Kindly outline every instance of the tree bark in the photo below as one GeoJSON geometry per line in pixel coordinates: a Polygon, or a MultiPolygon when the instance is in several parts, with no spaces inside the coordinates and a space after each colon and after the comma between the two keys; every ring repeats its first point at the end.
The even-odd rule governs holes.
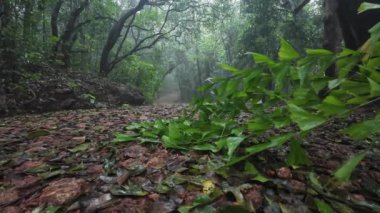
{"type": "MultiPolygon", "coordinates": [[[[51,29],[52,37],[56,39],[58,39],[59,35],[58,26],[58,18],[60,10],[64,2],[63,0],[58,0],[52,12],[51,17],[51,29]]],[[[57,53],[58,49],[58,45],[54,45],[52,49],[52,58],[56,58],[57,53]]]]}
{"type": "Polygon", "coordinates": [[[138,11],[142,10],[144,6],[148,3],[148,0],[140,0],[136,7],[133,8],[127,11],[123,14],[122,15],[117,22],[115,22],[108,34],[107,40],[103,48],[101,56],[100,65],[100,75],[105,77],[106,76],[111,72],[111,69],[109,61],[109,56],[111,51],[115,45],[119,38],[124,26],[125,22],[131,17],[135,15],[138,11]]]}
{"type": "Polygon", "coordinates": [[[58,31],[57,22],[60,10],[64,1],[63,0],[59,0],[56,4],[53,10],[51,19],[52,35],[53,37],[58,38],[59,36],[59,41],[55,44],[52,51],[53,53],[53,59],[57,60],[62,60],[65,68],[69,67],[71,62],[70,58],[70,54],[75,38],[76,40],[75,32],[77,28],[76,25],[80,16],[80,15],[89,4],[89,0],[83,0],[77,9],[74,10],[70,15],[65,27],[65,30],[60,37],[58,31]]]}
{"type": "MultiPolygon", "coordinates": [[[[342,39],[342,35],[339,23],[339,21],[337,13],[338,4],[338,0],[325,0],[324,3],[323,7],[324,13],[324,33],[323,48],[329,50],[333,52],[337,52],[341,49],[342,39]]],[[[335,65],[331,65],[325,72],[325,75],[329,77],[336,77],[336,69],[335,65]]]]}
{"type": "Polygon", "coordinates": [[[70,53],[74,42],[76,38],[75,36],[75,32],[76,24],[80,15],[89,4],[89,0],[84,0],[76,10],[74,10],[69,19],[65,28],[65,30],[62,36],[61,35],[61,40],[59,44],[61,44],[61,49],[63,57],[63,61],[65,65],[66,68],[70,66],[70,53]]]}
{"type": "Polygon", "coordinates": [[[16,55],[15,50],[16,46],[15,35],[14,37],[15,31],[14,26],[12,22],[12,11],[11,1],[9,0],[2,0],[0,3],[0,57],[0,71],[1,71],[5,69],[12,69],[12,70],[16,68],[16,55]]]}

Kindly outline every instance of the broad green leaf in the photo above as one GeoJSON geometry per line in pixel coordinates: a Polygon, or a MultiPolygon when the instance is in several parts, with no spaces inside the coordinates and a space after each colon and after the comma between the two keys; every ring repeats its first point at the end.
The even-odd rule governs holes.
{"type": "Polygon", "coordinates": [[[332,80],[328,82],[328,87],[329,89],[333,89],[339,86],[346,80],[344,79],[335,79],[333,80],[332,80]]]}
{"type": "Polygon", "coordinates": [[[169,137],[165,135],[163,137],[162,135],[162,140],[163,144],[166,148],[181,149],[186,150],[186,148],[182,146],[179,145],[177,141],[173,140],[169,137]]]}
{"type": "Polygon", "coordinates": [[[131,135],[124,134],[120,133],[116,133],[115,136],[116,136],[114,140],[112,142],[116,143],[127,142],[135,141],[138,139],[135,137],[139,136],[137,134],[131,135]]]}
{"type": "Polygon", "coordinates": [[[246,152],[250,154],[255,154],[263,151],[283,144],[293,137],[293,134],[286,134],[284,135],[272,138],[270,141],[270,142],[260,144],[251,146],[251,147],[246,148],[246,152]]]}
{"type": "Polygon", "coordinates": [[[380,133],[380,119],[375,119],[373,120],[368,120],[363,122],[350,125],[349,127],[343,130],[344,133],[349,134],[352,138],[357,140],[364,139],[371,135],[376,133],[380,133]]]}
{"type": "Polygon", "coordinates": [[[200,144],[192,146],[193,151],[194,150],[205,151],[209,151],[214,152],[214,153],[219,151],[221,149],[218,149],[215,145],[207,143],[202,143],[204,144],[200,144]]]}
{"type": "Polygon", "coordinates": [[[250,175],[254,177],[254,180],[256,180],[260,182],[268,182],[269,180],[269,179],[265,177],[261,174],[260,173],[253,164],[248,161],[246,161],[244,169],[245,174],[246,174],[250,175]]]}
{"type": "Polygon", "coordinates": [[[329,95],[324,99],[322,104],[319,106],[318,107],[319,110],[323,112],[325,116],[330,116],[340,114],[347,111],[347,110],[344,103],[335,96],[333,95],[329,95]]]}
{"type": "Polygon", "coordinates": [[[306,53],[309,55],[322,56],[331,55],[335,54],[334,53],[328,50],[324,49],[306,49],[306,53]]]}
{"type": "Polygon", "coordinates": [[[334,213],[334,212],[330,205],[325,202],[322,200],[315,198],[314,200],[314,204],[315,203],[317,207],[319,212],[322,213],[334,213]]]}
{"type": "Polygon", "coordinates": [[[343,166],[338,169],[334,174],[334,176],[337,180],[342,181],[348,181],[350,178],[351,174],[356,167],[365,156],[366,156],[367,152],[368,151],[364,151],[356,155],[343,164],[343,166]]]}
{"type": "Polygon", "coordinates": [[[322,124],[326,121],[326,119],[320,116],[312,114],[297,106],[292,104],[288,104],[289,108],[289,110],[291,113],[291,120],[298,124],[299,128],[303,131],[306,131],[314,128],[322,124]]]}
{"type": "Polygon", "coordinates": [[[272,122],[269,121],[271,120],[266,119],[263,117],[258,117],[248,122],[247,126],[248,130],[256,132],[261,132],[265,131],[269,129],[273,126],[272,122]]]}
{"type": "Polygon", "coordinates": [[[374,49],[376,48],[376,42],[378,42],[380,38],[380,22],[378,23],[369,30],[369,31],[371,35],[371,48],[374,49]]]}
{"type": "Polygon", "coordinates": [[[178,124],[173,122],[174,123],[170,123],[168,129],[168,137],[173,141],[179,140],[181,137],[181,131],[178,124]]]}
{"type": "Polygon", "coordinates": [[[240,74],[242,71],[239,69],[235,67],[229,65],[223,64],[219,64],[219,66],[223,69],[227,71],[229,71],[233,74],[235,75],[236,74],[240,74]]]}
{"type": "Polygon", "coordinates": [[[228,153],[227,154],[229,159],[231,159],[233,155],[233,154],[240,144],[242,142],[245,140],[245,137],[228,137],[226,140],[228,151],[228,153]]]}
{"type": "Polygon", "coordinates": [[[370,82],[370,87],[371,95],[372,97],[376,97],[380,96],[380,84],[379,84],[371,79],[369,78],[368,77],[369,84],[370,82]]]}
{"type": "Polygon", "coordinates": [[[291,166],[299,166],[303,165],[308,166],[312,163],[311,162],[305,151],[301,146],[299,142],[295,140],[293,140],[291,144],[290,151],[287,158],[287,164],[291,166]]]}
{"type": "Polygon", "coordinates": [[[365,12],[369,10],[378,9],[380,9],[380,4],[372,3],[365,2],[363,3],[362,3],[358,9],[358,12],[361,13],[365,12]]]}
{"type": "Polygon", "coordinates": [[[69,149],[69,151],[74,153],[78,152],[82,152],[87,150],[90,146],[90,144],[88,143],[85,143],[78,145],[72,149],[69,149]]]}
{"type": "Polygon", "coordinates": [[[279,57],[281,61],[290,60],[296,59],[300,57],[300,55],[287,41],[282,38],[281,39],[281,46],[279,52],[279,57]]]}
{"type": "Polygon", "coordinates": [[[279,146],[283,144],[293,137],[293,134],[289,133],[284,135],[283,135],[272,138],[269,142],[256,145],[246,148],[247,155],[241,157],[237,157],[230,160],[224,167],[226,167],[231,166],[244,160],[245,160],[251,156],[266,150],[272,148],[279,146]]]}
{"type": "Polygon", "coordinates": [[[360,61],[360,56],[353,55],[355,56],[346,57],[339,59],[336,63],[337,66],[339,79],[345,78],[354,68],[360,61]]]}
{"type": "Polygon", "coordinates": [[[272,59],[265,55],[257,53],[252,53],[253,58],[255,62],[255,63],[260,64],[266,64],[270,66],[272,66],[276,64],[276,62],[272,60],[272,59]]]}

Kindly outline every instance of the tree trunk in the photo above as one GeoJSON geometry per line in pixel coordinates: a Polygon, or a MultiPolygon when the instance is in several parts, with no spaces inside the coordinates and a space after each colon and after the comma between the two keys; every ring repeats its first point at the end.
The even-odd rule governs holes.
{"type": "Polygon", "coordinates": [[[75,35],[75,30],[76,24],[80,15],[89,4],[89,0],[84,0],[79,7],[75,10],[73,12],[70,16],[70,17],[65,28],[65,30],[62,36],[61,35],[61,40],[60,45],[61,43],[61,49],[63,57],[63,61],[65,65],[66,68],[70,66],[70,53],[74,42],[76,38],[75,35]]]}
{"type": "MultiPolygon", "coordinates": [[[[52,12],[51,17],[51,28],[52,36],[55,40],[56,38],[58,43],[59,32],[58,29],[58,18],[60,10],[64,1],[62,0],[58,0],[52,12]]],[[[57,57],[58,45],[54,45],[52,49],[52,58],[54,59],[57,57]]]]}
{"type": "Polygon", "coordinates": [[[125,22],[139,11],[142,10],[145,4],[148,3],[148,0],[140,0],[136,7],[133,8],[125,12],[113,26],[109,32],[106,43],[103,48],[100,61],[100,75],[105,77],[106,76],[111,72],[111,67],[109,61],[109,56],[112,50],[119,38],[124,26],[125,22]]]}
{"type": "MultiPolygon", "coordinates": [[[[338,0],[325,0],[324,3],[323,7],[324,13],[324,35],[323,48],[329,50],[333,52],[337,52],[341,49],[342,39],[342,35],[339,23],[339,21],[337,13],[338,4],[338,0]]],[[[331,65],[325,72],[325,75],[329,77],[336,77],[336,69],[335,65],[331,65]]]]}
{"type": "Polygon", "coordinates": [[[6,69],[12,69],[12,70],[16,68],[16,52],[15,54],[16,43],[14,33],[15,35],[15,30],[14,26],[12,22],[12,13],[11,0],[2,0],[0,3],[0,57],[0,71],[6,69]]]}
{"type": "MultiPolygon", "coordinates": [[[[54,46],[52,51],[54,59],[62,60],[65,68],[70,67],[70,54],[75,38],[76,25],[80,15],[89,4],[89,0],[85,0],[81,2],[80,6],[71,13],[68,20],[64,31],[60,37],[58,42],[54,46]]],[[[52,37],[58,38],[59,34],[57,24],[58,17],[60,9],[64,1],[63,0],[59,0],[56,4],[52,14],[51,22],[52,30],[52,37]]]]}

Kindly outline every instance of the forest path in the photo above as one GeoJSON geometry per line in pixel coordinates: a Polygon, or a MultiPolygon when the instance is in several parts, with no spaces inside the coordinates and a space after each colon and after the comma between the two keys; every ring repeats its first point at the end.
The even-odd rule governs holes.
{"type": "Polygon", "coordinates": [[[158,93],[158,97],[156,101],[155,100],[155,104],[170,104],[179,103],[181,102],[180,91],[178,84],[178,83],[175,78],[175,73],[171,73],[165,77],[161,87],[158,93]]]}
{"type": "MultiPolygon", "coordinates": [[[[204,196],[206,183],[220,190],[230,190],[251,203],[256,209],[277,208],[265,201],[265,197],[270,196],[270,199],[295,212],[305,212],[311,206],[304,198],[308,196],[309,184],[307,180],[306,170],[294,170],[287,167],[285,153],[289,150],[286,146],[279,150],[262,153],[259,158],[253,157],[252,161],[260,172],[270,180],[269,184],[254,180],[242,171],[234,170],[225,178],[209,170],[208,166],[220,157],[203,152],[176,152],[168,150],[159,145],[142,144],[134,141],[121,143],[112,142],[117,132],[130,133],[125,128],[135,122],[153,121],[158,118],[170,119],[180,116],[187,105],[176,104],[133,107],[126,109],[109,109],[64,111],[33,115],[23,115],[0,119],[0,212],[30,212],[38,207],[43,207],[47,203],[64,211],[93,212],[129,212],[172,212],[185,205],[191,205],[197,196],[204,196]]],[[[358,144],[352,143],[335,131],[341,128],[342,122],[334,122],[310,136],[304,144],[313,164],[312,169],[323,181],[347,159],[363,147],[358,144]]],[[[346,199],[376,202],[380,178],[380,156],[370,152],[354,172],[355,181],[345,185],[340,191],[346,199]]],[[[212,205],[214,209],[229,205],[236,205],[236,201],[230,193],[221,193],[212,205]]]]}

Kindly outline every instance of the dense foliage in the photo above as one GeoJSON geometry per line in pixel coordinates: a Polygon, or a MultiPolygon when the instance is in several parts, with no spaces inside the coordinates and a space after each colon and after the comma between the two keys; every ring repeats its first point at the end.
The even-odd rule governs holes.
{"type": "Polygon", "coordinates": [[[26,65],[35,64],[47,64],[87,72],[92,72],[115,79],[115,75],[125,83],[132,83],[143,91],[149,101],[153,100],[158,89],[156,80],[161,79],[171,72],[175,72],[183,101],[189,101],[196,92],[196,88],[204,84],[206,79],[217,76],[224,76],[228,73],[216,67],[218,63],[222,63],[246,66],[250,64],[245,54],[246,51],[255,51],[274,56],[278,48],[278,36],[285,36],[300,50],[307,46],[313,47],[319,45],[322,26],[319,3],[312,3],[296,13],[289,6],[277,1],[259,1],[255,0],[235,1],[218,0],[214,1],[174,1],[170,0],[153,3],[141,1],[142,8],[137,1],[126,2],[110,0],[104,1],[73,0],[69,1],[57,0],[5,1],[0,5],[2,13],[1,20],[1,41],[2,68],[21,69],[26,65]],[[137,69],[155,76],[145,80],[144,84],[138,86],[133,76],[129,76],[129,69],[134,69],[136,63],[154,64],[154,70],[137,69]]]}
{"type": "MultiPolygon", "coordinates": [[[[144,142],[162,143],[164,147],[185,151],[195,150],[221,154],[224,158],[211,157],[208,169],[226,177],[237,164],[245,163],[245,172],[253,174],[257,181],[269,181],[257,171],[251,161],[251,157],[269,149],[275,149],[279,150],[284,146],[289,147],[286,164],[295,168],[310,166],[311,162],[303,147],[312,131],[336,119],[346,119],[364,108],[374,107],[375,111],[368,117],[356,123],[343,127],[340,131],[361,143],[369,144],[368,148],[359,152],[344,164],[334,173],[329,182],[322,185],[314,173],[310,172],[309,179],[311,188],[310,195],[315,196],[314,201],[320,212],[332,212],[330,205],[336,206],[336,200],[327,199],[319,200],[318,195],[335,197],[331,192],[343,182],[349,180],[351,174],[355,168],[374,144],[379,144],[375,136],[379,133],[380,117],[378,105],[380,98],[380,77],[379,73],[380,61],[379,23],[371,29],[372,37],[360,50],[343,49],[340,53],[335,53],[322,49],[307,49],[304,57],[282,38],[277,61],[258,53],[251,53],[256,66],[242,70],[228,65],[220,65],[232,74],[228,77],[212,79],[210,83],[200,88],[200,92],[210,90],[213,96],[197,100],[194,105],[195,109],[192,116],[170,121],[157,120],[153,123],[131,124],[127,129],[139,134],[116,134],[115,143],[137,140],[144,142]],[[332,79],[324,76],[324,71],[335,63],[338,70],[338,78],[332,79]],[[277,134],[268,136],[268,130],[277,129],[277,134]],[[237,118],[244,113],[248,113],[248,118],[242,120],[237,118]],[[328,91],[322,99],[321,94],[327,87],[328,91]]],[[[379,211],[380,207],[374,204],[354,204],[379,211]]]]}

